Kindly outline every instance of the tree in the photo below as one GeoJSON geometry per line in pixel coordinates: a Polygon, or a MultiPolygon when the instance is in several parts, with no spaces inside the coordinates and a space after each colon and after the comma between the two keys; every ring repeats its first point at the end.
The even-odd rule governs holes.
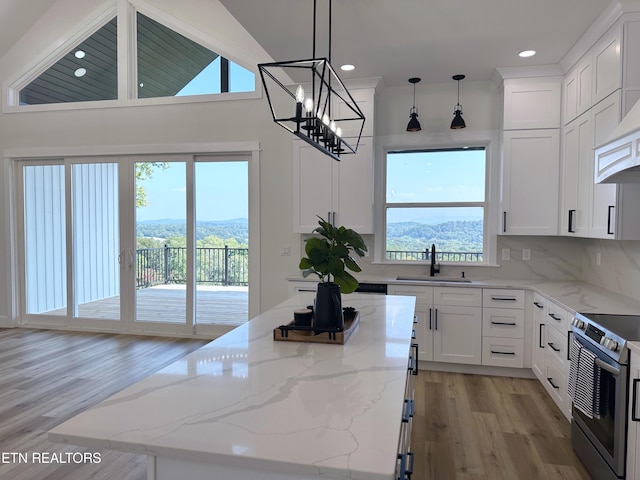
{"type": "Polygon", "coordinates": [[[169,168],[169,164],[166,162],[137,162],[135,175],[136,181],[136,207],[142,207],[150,205],[146,197],[146,192],[144,186],[140,184],[146,180],[152,178],[154,169],[157,168],[165,169],[169,168]]]}

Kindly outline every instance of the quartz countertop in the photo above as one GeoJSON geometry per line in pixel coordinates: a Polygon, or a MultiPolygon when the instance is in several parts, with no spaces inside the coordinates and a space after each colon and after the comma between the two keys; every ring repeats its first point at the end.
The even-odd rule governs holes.
{"type": "Polygon", "coordinates": [[[415,304],[415,297],[351,295],[343,299],[343,306],[354,306],[361,314],[360,325],[345,345],[331,345],[273,341],[273,328],[291,321],[294,309],[313,303],[313,293],[295,296],[147,378],[56,427],[49,432],[49,439],[56,442],[236,467],[306,476],[345,479],[394,479],[415,304]]]}

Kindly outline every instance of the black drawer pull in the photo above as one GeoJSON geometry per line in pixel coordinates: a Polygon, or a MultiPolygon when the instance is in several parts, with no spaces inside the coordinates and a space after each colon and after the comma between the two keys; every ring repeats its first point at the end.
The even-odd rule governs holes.
{"type": "Polygon", "coordinates": [[[555,385],[553,382],[553,381],[552,377],[547,377],[547,380],[551,385],[554,389],[559,389],[560,387],[555,385]]]}
{"type": "Polygon", "coordinates": [[[491,323],[491,324],[496,325],[504,325],[511,326],[515,326],[518,324],[511,322],[496,322],[492,320],[491,323]]]}
{"type": "Polygon", "coordinates": [[[514,352],[503,352],[491,350],[491,354],[508,355],[516,355],[516,353],[514,352]]]}
{"type": "Polygon", "coordinates": [[[544,305],[536,301],[533,302],[536,307],[542,309],[544,308],[544,305]]]}
{"type": "Polygon", "coordinates": [[[542,330],[545,325],[544,323],[540,323],[539,326],[539,348],[545,349],[544,348],[544,344],[542,340],[543,334],[542,330]]]}
{"type": "Polygon", "coordinates": [[[517,301],[517,298],[515,297],[497,296],[493,296],[492,294],[491,299],[491,300],[498,301],[517,301]]]}
{"type": "Polygon", "coordinates": [[[562,319],[563,318],[559,317],[552,313],[549,313],[548,316],[549,316],[555,320],[557,321],[561,321],[562,319]]]}
{"type": "Polygon", "coordinates": [[[561,350],[557,348],[556,348],[554,344],[550,342],[547,343],[550,348],[555,352],[560,352],[561,350]]]}

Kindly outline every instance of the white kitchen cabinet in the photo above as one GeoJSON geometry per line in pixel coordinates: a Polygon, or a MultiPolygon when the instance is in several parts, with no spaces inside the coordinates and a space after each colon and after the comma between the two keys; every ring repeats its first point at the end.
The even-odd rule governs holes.
{"type": "Polygon", "coordinates": [[[518,130],[537,129],[560,128],[561,82],[559,78],[551,77],[549,78],[513,79],[506,79],[504,83],[504,111],[503,124],[504,130],[518,130]]]}
{"type": "Polygon", "coordinates": [[[374,176],[373,141],[372,137],[362,137],[356,154],[342,155],[342,161],[338,162],[300,139],[293,141],[293,172],[294,186],[293,190],[294,232],[299,233],[311,233],[318,225],[318,215],[335,224],[352,228],[361,234],[373,233],[373,192],[374,176]]]}
{"type": "Polygon", "coordinates": [[[572,338],[569,325],[573,314],[555,304],[545,297],[536,293],[533,300],[533,306],[534,336],[532,362],[533,372],[545,388],[558,407],[569,421],[571,417],[571,400],[568,394],[569,360],[568,355],[570,342],[572,338]]]}
{"type": "Polygon", "coordinates": [[[504,367],[523,368],[524,364],[524,302],[525,294],[524,290],[500,289],[483,289],[483,318],[482,341],[482,364],[487,365],[504,367]]]}
{"type": "Polygon", "coordinates": [[[629,370],[629,402],[627,442],[627,451],[626,478],[633,479],[640,478],[640,398],[638,395],[640,392],[640,355],[635,350],[631,350],[629,370]]]}
{"type": "Polygon", "coordinates": [[[593,184],[592,168],[593,151],[592,147],[593,141],[591,113],[585,112],[562,129],[562,152],[561,167],[562,173],[560,234],[572,236],[587,236],[588,232],[589,209],[591,190],[590,185],[593,184]]]}
{"type": "Polygon", "coordinates": [[[604,142],[619,122],[621,115],[621,90],[620,88],[563,128],[561,212],[560,231],[561,235],[627,240],[640,239],[640,211],[635,207],[640,199],[640,187],[636,185],[602,184],[595,183],[596,165],[594,158],[594,147],[600,143],[604,142]]]}
{"type": "Polygon", "coordinates": [[[592,55],[590,51],[580,60],[574,69],[569,72],[563,81],[562,88],[563,95],[562,106],[562,113],[563,125],[567,124],[588,110],[592,105],[592,55]]]}
{"type": "Polygon", "coordinates": [[[502,233],[516,235],[558,235],[558,230],[560,153],[559,148],[559,129],[542,129],[540,130],[505,131],[503,139],[502,192],[502,233]]]}
{"type": "Polygon", "coordinates": [[[592,86],[592,94],[593,106],[602,100],[618,89],[622,87],[622,72],[621,39],[622,33],[621,26],[616,24],[595,44],[592,50],[592,63],[593,67],[592,86]]]}
{"type": "Polygon", "coordinates": [[[437,287],[406,285],[388,285],[388,294],[416,296],[416,314],[418,318],[416,329],[417,342],[419,346],[419,358],[423,360],[452,363],[471,364],[481,365],[482,351],[482,289],[454,287],[437,287]]]}

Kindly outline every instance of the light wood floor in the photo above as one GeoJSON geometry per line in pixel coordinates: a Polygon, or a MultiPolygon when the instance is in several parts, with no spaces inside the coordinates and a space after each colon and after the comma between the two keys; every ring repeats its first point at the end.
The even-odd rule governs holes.
{"type": "MultiPolygon", "coordinates": [[[[93,452],[85,448],[55,444],[46,440],[49,429],[205,344],[205,340],[184,339],[0,328],[0,480],[146,480],[146,456],[100,451],[102,463],[92,465],[23,463],[8,461],[7,453],[23,453],[30,457],[35,452],[93,452]]],[[[421,371],[417,379],[415,416],[412,445],[416,458],[413,480],[482,480],[589,479],[588,475],[572,452],[568,438],[569,426],[537,381],[532,380],[421,371]]]]}
{"type": "Polygon", "coordinates": [[[416,408],[413,426],[412,447],[416,454],[413,480],[539,480],[557,479],[586,480],[591,478],[571,448],[569,436],[570,425],[537,380],[437,372],[422,370],[419,374],[416,386],[416,408]]]}

